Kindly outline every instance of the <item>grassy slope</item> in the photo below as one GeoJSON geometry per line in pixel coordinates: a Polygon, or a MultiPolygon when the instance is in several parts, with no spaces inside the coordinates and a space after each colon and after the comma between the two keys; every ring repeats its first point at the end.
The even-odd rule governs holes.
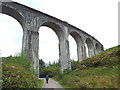
{"type": "Polygon", "coordinates": [[[120,46],[116,47],[114,47],[107,50],[97,55],[82,61],[83,62],[77,63],[75,65],[75,69],[71,72],[70,73],[65,75],[62,79],[61,83],[68,86],[75,88],[118,88],[118,67],[120,67],[120,65],[118,61],[120,60],[119,53],[120,55],[120,46]]]}
{"type": "Polygon", "coordinates": [[[31,66],[29,61],[26,56],[22,55],[17,56],[12,57],[12,56],[7,57],[3,60],[2,69],[2,77],[3,81],[2,86],[4,88],[13,88],[17,87],[22,88],[41,88],[41,87],[43,83],[43,81],[41,80],[37,80],[35,76],[35,72],[34,74],[33,72],[33,68],[31,66]],[[16,68],[11,68],[13,66],[16,68]],[[20,75],[19,76],[19,77],[16,76],[20,75]],[[33,73],[34,75],[32,75],[33,73]]]}

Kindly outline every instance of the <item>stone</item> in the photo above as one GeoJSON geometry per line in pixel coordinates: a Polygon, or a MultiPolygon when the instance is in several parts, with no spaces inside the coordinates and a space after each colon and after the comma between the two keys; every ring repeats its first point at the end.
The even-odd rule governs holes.
{"type": "Polygon", "coordinates": [[[85,43],[87,44],[88,48],[89,55],[90,57],[95,55],[103,51],[103,45],[97,40],[93,37],[82,30],[74,26],[69,24],[70,23],[65,22],[54,17],[39,11],[31,8],[27,6],[20,4],[16,2],[11,2],[7,1],[9,2],[4,2],[0,3],[0,11],[1,13],[9,15],[16,19],[21,25],[23,29],[23,35],[22,48],[22,52],[23,50],[31,61],[33,67],[38,75],[39,76],[39,39],[39,29],[41,26],[45,26],[49,27],[57,34],[59,41],[59,57],[61,69],[62,72],[65,69],[70,69],[71,71],[71,65],[69,47],[69,43],[68,38],[70,34],[75,40],[77,44],[77,49],[78,61],[81,61],[87,58],[86,54],[86,50],[85,43]]]}

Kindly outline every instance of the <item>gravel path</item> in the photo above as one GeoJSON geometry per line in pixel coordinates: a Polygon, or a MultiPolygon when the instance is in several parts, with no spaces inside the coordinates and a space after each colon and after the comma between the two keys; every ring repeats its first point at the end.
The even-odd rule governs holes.
{"type": "Polygon", "coordinates": [[[48,84],[46,83],[45,78],[41,78],[39,79],[44,81],[44,83],[41,90],[65,90],[59,83],[52,79],[49,79],[48,84]]]}

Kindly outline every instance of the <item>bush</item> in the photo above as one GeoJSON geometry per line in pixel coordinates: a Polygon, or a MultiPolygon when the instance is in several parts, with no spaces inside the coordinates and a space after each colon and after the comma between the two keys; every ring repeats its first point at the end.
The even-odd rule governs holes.
{"type": "Polygon", "coordinates": [[[37,82],[35,76],[29,74],[23,67],[19,66],[16,64],[3,64],[2,67],[3,65],[2,69],[3,73],[2,71],[2,77],[3,81],[2,86],[4,88],[35,88],[37,84],[37,82]]]}
{"type": "Polygon", "coordinates": [[[64,69],[63,71],[63,75],[69,74],[70,72],[70,70],[68,69],[64,69]]]}
{"type": "Polygon", "coordinates": [[[19,54],[13,57],[13,56],[6,57],[3,61],[4,63],[9,64],[15,64],[20,66],[26,69],[30,74],[34,74],[35,76],[35,73],[33,72],[35,72],[31,64],[29,59],[22,53],[23,54],[19,54]]]}
{"type": "Polygon", "coordinates": [[[62,79],[64,75],[60,72],[54,77],[54,78],[59,81],[61,81],[61,79],[62,79]]]}
{"type": "Polygon", "coordinates": [[[80,62],[72,60],[71,65],[72,70],[74,70],[78,68],[79,68],[79,64],[78,63],[80,62]]]}
{"type": "Polygon", "coordinates": [[[79,63],[77,64],[81,65],[85,65],[87,69],[88,68],[93,67],[103,66],[107,66],[116,65],[120,60],[120,46],[116,46],[118,47],[114,47],[107,50],[97,55],[90,58],[86,58],[88,59],[82,61],[79,63]]]}
{"type": "Polygon", "coordinates": [[[46,77],[44,76],[49,75],[49,77],[55,77],[59,72],[60,71],[59,66],[53,65],[51,65],[47,67],[42,70],[41,69],[40,77],[46,77]]]}

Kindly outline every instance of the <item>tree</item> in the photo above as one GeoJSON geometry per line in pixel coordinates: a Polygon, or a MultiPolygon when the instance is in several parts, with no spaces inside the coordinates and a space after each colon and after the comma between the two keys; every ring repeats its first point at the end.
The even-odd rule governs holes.
{"type": "Polygon", "coordinates": [[[39,59],[39,66],[45,67],[45,62],[41,59],[39,59]]]}
{"type": "Polygon", "coordinates": [[[42,71],[45,67],[45,62],[41,59],[39,59],[39,68],[40,78],[41,76],[42,71]]]}
{"type": "Polygon", "coordinates": [[[49,60],[49,65],[50,67],[51,63],[49,60]]]}

